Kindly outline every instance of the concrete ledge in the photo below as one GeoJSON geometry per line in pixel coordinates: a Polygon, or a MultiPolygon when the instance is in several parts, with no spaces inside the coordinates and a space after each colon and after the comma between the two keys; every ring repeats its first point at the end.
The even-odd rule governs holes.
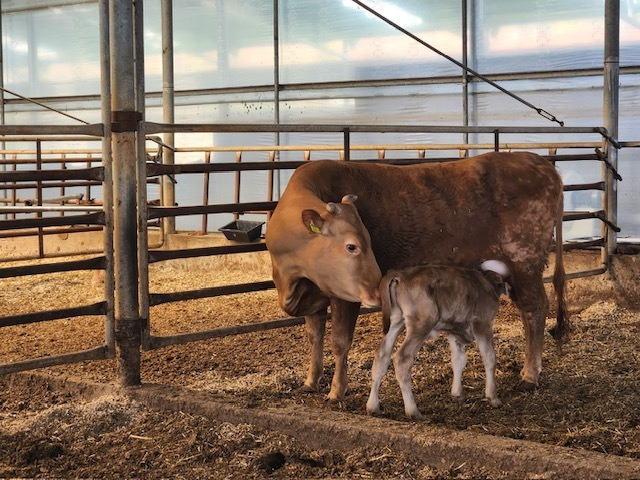
{"type": "Polygon", "coordinates": [[[298,405],[274,408],[253,408],[237,405],[237,399],[172,386],[149,384],[125,389],[114,385],[94,384],[64,377],[52,377],[37,373],[22,373],[11,376],[14,382],[42,383],[51,388],[85,398],[91,398],[109,393],[125,395],[152,409],[178,411],[232,423],[247,423],[266,429],[278,431],[293,437],[311,449],[335,449],[348,451],[358,447],[374,445],[405,453],[423,464],[440,469],[460,466],[461,471],[472,473],[480,468],[502,478],[607,479],[640,479],[640,460],[569,448],[467,432],[455,431],[419,423],[402,422],[351,414],[324,409],[318,410],[298,405]]]}

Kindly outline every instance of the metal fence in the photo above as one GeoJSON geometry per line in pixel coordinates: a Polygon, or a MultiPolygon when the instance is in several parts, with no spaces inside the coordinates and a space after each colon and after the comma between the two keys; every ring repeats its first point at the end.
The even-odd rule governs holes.
{"type": "MultiPolygon", "coordinates": [[[[146,149],[139,151],[144,171],[139,174],[146,183],[161,184],[161,177],[197,174],[207,178],[220,172],[235,172],[234,203],[210,205],[207,198],[209,180],[204,181],[203,205],[164,206],[162,197],[157,204],[148,202],[146,187],[137,192],[138,228],[131,232],[138,247],[138,272],[134,284],[121,286],[137,292],[138,318],[142,319],[142,331],[136,333],[141,342],[136,348],[151,349],[205,339],[301,324],[303,318],[283,318],[265,322],[224,327],[211,330],[163,336],[152,334],[153,319],[149,314],[150,307],[167,303],[273,289],[272,281],[214,287],[170,293],[149,292],[148,271],[149,263],[214,255],[232,255],[266,250],[263,242],[231,244],[213,247],[171,250],[148,248],[148,226],[161,227],[160,219],[190,215],[201,216],[205,234],[207,215],[214,213],[231,213],[237,216],[250,212],[269,215],[277,203],[273,196],[274,173],[280,170],[291,170],[328,152],[332,152],[348,162],[354,152],[368,152],[371,157],[365,160],[398,164],[451,161],[466,157],[469,151],[496,150],[537,150],[552,162],[589,161],[602,163],[603,180],[594,183],[565,186],[565,191],[593,190],[603,193],[602,209],[594,211],[565,212],[564,221],[595,218],[602,221],[602,234],[597,238],[566,244],[565,250],[577,248],[599,248],[603,264],[597,269],[569,273],[569,278],[605,273],[608,263],[607,230],[617,228],[610,220],[606,197],[609,187],[605,177],[611,168],[603,151],[607,151],[609,142],[605,133],[601,128],[558,129],[492,128],[429,127],[421,126],[279,126],[163,125],[146,123],[143,129],[150,133],[220,131],[291,131],[334,132],[342,138],[342,142],[334,145],[297,145],[177,148],[167,145],[175,154],[200,152],[203,156],[202,163],[176,164],[157,163],[163,158],[156,147],[150,154],[146,149]],[[490,135],[494,142],[480,144],[392,144],[358,145],[350,143],[352,132],[431,132],[435,130],[445,132],[471,131],[490,135]],[[269,185],[264,202],[240,203],[243,172],[257,170],[269,172],[269,185]],[[504,137],[514,133],[584,134],[584,142],[549,142],[527,143],[505,142],[504,137]],[[236,162],[211,162],[213,154],[235,151],[236,162]],[[263,151],[266,161],[242,162],[243,152],[263,151]],[[296,151],[301,160],[277,161],[277,152],[296,151]]],[[[0,268],[0,278],[75,270],[106,270],[105,300],[94,305],[0,317],[0,327],[88,315],[105,316],[105,342],[103,346],[60,356],[42,358],[0,366],[1,373],[85,360],[114,357],[116,351],[114,305],[117,293],[113,260],[118,248],[110,233],[114,227],[112,216],[113,201],[108,193],[118,189],[110,184],[111,169],[108,155],[102,157],[102,165],[94,166],[97,159],[85,157],[79,162],[67,152],[35,149],[35,163],[31,160],[25,164],[36,169],[16,169],[18,158],[11,158],[4,164],[11,169],[0,172],[0,190],[10,191],[11,205],[0,206],[4,219],[0,221],[0,237],[16,231],[41,237],[51,229],[104,228],[105,248],[101,255],[86,259],[43,264],[0,268]],[[98,182],[104,197],[86,205],[70,205],[68,200],[55,199],[58,203],[45,205],[47,189],[96,188],[98,182]],[[35,186],[37,193],[31,205],[19,201],[16,192],[35,186]],[[42,217],[43,211],[56,212],[57,216],[42,217]],[[73,169],[61,159],[75,162],[73,169]]]]}

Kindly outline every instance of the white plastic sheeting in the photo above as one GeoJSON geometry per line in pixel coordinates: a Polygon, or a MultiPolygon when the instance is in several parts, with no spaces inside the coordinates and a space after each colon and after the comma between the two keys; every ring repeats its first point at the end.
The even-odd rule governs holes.
{"type": "MultiPolygon", "coordinates": [[[[435,55],[347,0],[279,0],[279,57],[280,83],[286,88],[280,92],[280,119],[282,123],[399,124],[462,125],[462,87],[460,83],[402,86],[346,86],[316,89],[317,83],[460,76],[460,68],[435,55]]],[[[469,15],[469,65],[482,74],[587,69],[596,71],[559,78],[511,80],[500,84],[564,121],[567,126],[597,126],[602,124],[602,69],[604,34],[604,2],[600,0],[474,0],[469,15]]],[[[201,92],[176,96],[176,122],[274,123],[274,93],[265,87],[274,83],[273,0],[174,0],[175,91],[247,87],[242,93],[201,92]]],[[[99,103],[72,96],[99,94],[98,4],[91,2],[25,10],[3,1],[4,86],[27,96],[45,97],[70,96],[60,101],[48,99],[50,104],[88,121],[100,122],[99,103]]],[[[370,0],[366,3],[455,59],[462,60],[461,2],[446,0],[370,0]]],[[[532,110],[483,83],[470,84],[470,124],[477,125],[553,126],[532,110]]],[[[622,149],[618,166],[623,179],[618,188],[620,237],[640,237],[640,221],[636,194],[639,186],[638,149],[622,149]]],[[[160,1],[145,2],[145,57],[146,91],[155,93],[161,89],[160,1]]],[[[621,0],[621,67],[640,67],[640,1],[621,0]]],[[[620,140],[639,140],[640,77],[622,72],[620,99],[620,140]]],[[[275,141],[272,134],[197,135],[177,135],[176,145],[270,145],[275,141]]],[[[7,104],[7,124],[70,123],[68,119],[23,103],[7,104]]],[[[352,137],[352,143],[462,142],[462,135],[359,135],[352,137]]],[[[600,164],[567,163],[559,165],[567,184],[600,180],[600,164]]],[[[242,201],[266,200],[266,173],[242,173],[242,201]]],[[[202,180],[184,175],[177,186],[177,202],[182,205],[201,203],[202,180]]],[[[211,203],[233,202],[233,174],[217,175],[210,188],[211,203]]],[[[281,144],[338,144],[343,140],[340,135],[282,134],[281,144]]],[[[567,208],[599,210],[600,194],[591,192],[567,193],[567,208]]],[[[579,221],[567,226],[571,237],[589,236],[600,231],[598,221],[579,221]]],[[[584,136],[510,135],[508,141],[585,140],[584,136]]],[[[161,122],[160,99],[149,98],[146,119],[161,122]]],[[[180,219],[177,228],[198,229],[199,218],[180,219]]],[[[177,162],[203,161],[200,154],[177,155],[177,162]]],[[[218,215],[210,223],[213,229],[229,221],[228,216],[218,215]]],[[[246,154],[245,160],[266,160],[266,153],[246,154]]],[[[212,161],[233,161],[233,154],[219,154],[212,161]]],[[[492,142],[492,138],[471,136],[470,141],[492,142]]],[[[289,174],[282,174],[283,186],[289,174]]]]}

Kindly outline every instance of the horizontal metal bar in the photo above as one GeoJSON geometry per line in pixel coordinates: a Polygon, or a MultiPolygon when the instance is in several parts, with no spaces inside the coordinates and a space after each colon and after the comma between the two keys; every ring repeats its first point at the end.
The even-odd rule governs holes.
{"type": "Polygon", "coordinates": [[[599,190],[604,191],[606,187],[606,183],[603,181],[599,182],[584,184],[566,184],[562,187],[564,191],[574,191],[595,190],[599,190]]]}
{"type": "MultiPolygon", "coordinates": [[[[104,225],[105,221],[105,216],[103,211],[81,215],[77,215],[60,217],[34,218],[7,220],[0,220],[0,230],[12,230],[37,227],[68,226],[77,225],[104,225]]],[[[0,207],[1,209],[6,207],[0,207]]]]}
{"type": "Polygon", "coordinates": [[[597,219],[604,220],[606,217],[606,213],[603,209],[598,211],[591,211],[569,212],[565,212],[563,216],[563,221],[571,221],[589,219],[597,219]]]}
{"type": "Polygon", "coordinates": [[[87,125],[4,125],[0,125],[0,135],[32,135],[36,136],[53,135],[62,135],[66,134],[77,135],[85,135],[99,137],[104,137],[104,128],[102,124],[89,124],[87,125]]]}
{"type": "Polygon", "coordinates": [[[197,248],[177,250],[153,250],[149,251],[149,263],[154,263],[168,260],[190,258],[205,256],[212,256],[226,254],[233,254],[266,251],[266,244],[262,242],[257,243],[249,243],[245,244],[197,248]]]}
{"type": "Polygon", "coordinates": [[[170,302],[182,301],[219,296],[268,290],[275,288],[273,281],[263,281],[261,282],[247,283],[243,284],[212,287],[203,289],[177,292],[159,294],[153,293],[149,293],[149,305],[154,306],[170,302]]]}
{"type": "Polygon", "coordinates": [[[152,176],[174,174],[186,174],[216,172],[251,171],[261,170],[294,169],[308,162],[300,161],[266,162],[242,162],[208,163],[186,164],[177,164],[173,165],[152,163],[147,165],[147,176],[152,176]]]}
{"type": "Polygon", "coordinates": [[[525,133],[569,133],[576,134],[581,133],[602,134],[603,130],[601,127],[536,127],[502,126],[495,127],[479,126],[467,126],[405,125],[348,125],[326,124],[311,125],[295,124],[172,124],[149,122],[144,122],[144,129],[147,134],[200,132],[233,133],[239,133],[243,132],[256,133],[262,132],[269,133],[277,132],[284,133],[304,132],[321,133],[343,133],[347,130],[351,133],[459,133],[494,134],[497,129],[502,134],[525,133]]]}
{"type": "Polygon", "coordinates": [[[573,241],[563,244],[563,251],[568,251],[578,249],[585,249],[595,247],[601,247],[605,245],[605,240],[601,237],[596,239],[583,241],[573,241]]]}
{"type": "MultiPolygon", "coordinates": [[[[255,171],[266,171],[290,169],[295,169],[309,162],[305,161],[286,161],[266,162],[236,162],[178,164],[172,165],[151,163],[147,164],[147,176],[181,174],[190,174],[220,172],[255,171]]],[[[459,156],[446,158],[434,157],[432,158],[392,158],[380,159],[376,158],[352,160],[353,163],[362,162],[388,163],[401,164],[413,164],[452,161],[460,160],[459,156]]],[[[596,154],[568,154],[566,155],[543,155],[543,158],[554,161],[573,161],[600,160],[596,154]]],[[[461,144],[455,149],[463,149],[461,144]]]]}
{"type": "MultiPolygon", "coordinates": [[[[103,160],[99,157],[71,157],[67,158],[57,157],[53,157],[41,158],[39,162],[36,157],[30,157],[28,158],[4,158],[0,159],[0,165],[35,165],[39,163],[44,164],[64,164],[81,163],[85,164],[89,162],[101,164],[103,160]]],[[[5,155],[36,155],[37,152],[32,150],[8,150],[0,150],[0,154],[5,155]]],[[[52,151],[41,151],[40,155],[59,154],[72,155],[76,152],[72,150],[59,150],[52,151]]],[[[87,153],[83,151],[82,153],[87,153]]]]}
{"type": "MultiPolygon", "coordinates": [[[[570,280],[603,274],[607,271],[607,266],[602,266],[602,267],[595,269],[566,273],[565,276],[566,280],[570,280]]],[[[543,278],[544,283],[551,283],[553,280],[553,276],[548,276],[543,278]]]]}
{"type": "Polygon", "coordinates": [[[566,280],[570,280],[592,276],[603,274],[607,272],[607,268],[608,267],[604,266],[596,269],[574,272],[570,272],[566,274],[566,280]]]}
{"type": "MultiPolygon", "coordinates": [[[[281,319],[257,323],[251,323],[226,327],[222,327],[205,331],[187,333],[168,336],[150,336],[148,346],[149,350],[167,346],[187,343],[195,341],[224,337],[234,335],[295,326],[302,325],[305,321],[304,317],[290,317],[292,318],[281,319]]],[[[380,311],[380,308],[361,308],[359,314],[365,314],[380,311]]]]}
{"type": "Polygon", "coordinates": [[[100,139],[85,137],[87,136],[55,135],[42,135],[34,137],[35,136],[21,135],[0,135],[0,142],[51,142],[86,141],[95,142],[100,141],[100,139]]]}
{"type": "MultiPolygon", "coordinates": [[[[180,147],[173,148],[175,152],[183,153],[204,152],[250,152],[293,151],[340,151],[344,149],[344,144],[333,144],[331,145],[302,145],[240,146],[180,147]]],[[[428,144],[350,144],[351,151],[383,150],[421,150],[430,151],[449,150],[494,149],[495,143],[476,143],[472,144],[460,143],[436,144],[430,143],[428,144]]],[[[501,150],[522,149],[568,149],[587,148],[591,149],[603,146],[601,142],[549,142],[521,143],[502,143],[498,146],[501,150]]]]}
{"type": "Polygon", "coordinates": [[[44,357],[0,365],[0,375],[41,368],[73,363],[90,360],[96,360],[112,358],[113,354],[110,355],[106,346],[102,346],[82,351],[65,354],[56,356],[44,357]]]}
{"type": "MultiPolygon", "coordinates": [[[[100,231],[104,228],[101,226],[97,226],[95,227],[83,227],[61,228],[51,228],[43,229],[40,233],[36,230],[28,231],[0,231],[0,238],[10,238],[34,236],[38,235],[39,233],[43,235],[52,235],[69,234],[87,232],[100,231]]],[[[61,256],[71,255],[71,253],[65,253],[61,256]]],[[[5,262],[6,258],[0,259],[0,260],[5,262]]]]}
{"type": "MultiPolygon", "coordinates": [[[[437,84],[460,84],[462,80],[462,75],[448,75],[444,76],[416,77],[407,78],[375,79],[325,82],[285,83],[279,84],[280,91],[294,91],[340,89],[375,87],[414,86],[437,84]]],[[[528,71],[483,74],[487,79],[498,81],[565,78],[602,76],[602,69],[564,69],[560,70],[528,71]]],[[[231,94],[250,94],[267,92],[271,94],[274,90],[274,84],[262,84],[243,86],[177,90],[174,96],[179,97],[209,96],[214,95],[227,96],[231,94]]],[[[49,103],[64,102],[99,102],[101,97],[97,94],[92,95],[71,95],[52,97],[34,97],[39,101],[49,103]]],[[[640,66],[620,66],[620,75],[631,75],[640,73],[640,66]]],[[[6,104],[25,104],[27,101],[17,98],[5,98],[6,104]]],[[[163,97],[161,91],[146,92],[146,98],[151,99],[163,97]]],[[[468,75],[468,82],[481,82],[476,76],[468,75]]]]}
{"type": "Polygon", "coordinates": [[[94,315],[106,315],[107,305],[105,301],[92,304],[76,307],[38,312],[25,314],[6,316],[0,317],[0,327],[4,327],[42,322],[72,317],[94,315]]]}
{"type": "Polygon", "coordinates": [[[253,324],[238,325],[227,327],[223,327],[211,330],[197,332],[193,332],[168,336],[151,336],[149,341],[148,348],[150,350],[167,346],[187,343],[195,341],[217,338],[240,334],[301,325],[305,323],[304,316],[264,322],[253,324]]]}
{"type": "Polygon", "coordinates": [[[61,180],[87,180],[104,181],[104,170],[102,166],[94,167],[79,169],[64,169],[11,171],[0,171],[0,182],[38,181],[61,180]]]}
{"type": "Polygon", "coordinates": [[[224,204],[201,206],[169,207],[164,207],[152,206],[148,207],[148,218],[151,219],[166,217],[191,215],[198,214],[237,213],[261,211],[270,211],[274,209],[278,202],[273,201],[271,202],[256,202],[233,204],[224,204]]]}
{"type": "Polygon", "coordinates": [[[93,186],[98,186],[102,185],[102,181],[76,181],[70,182],[61,181],[57,182],[47,182],[46,184],[40,185],[37,183],[19,183],[15,184],[7,183],[0,183],[0,189],[7,190],[21,190],[34,189],[40,187],[44,189],[57,188],[63,187],[67,188],[93,186]]]}
{"type": "Polygon", "coordinates": [[[22,214],[31,213],[54,212],[99,212],[103,211],[103,207],[99,205],[44,205],[40,206],[34,205],[26,205],[24,206],[0,206],[0,214],[7,213],[24,213],[22,214]]]}
{"type": "Polygon", "coordinates": [[[106,261],[104,256],[89,259],[73,261],[42,264],[14,267],[0,268],[0,278],[6,278],[30,275],[43,274],[61,272],[83,270],[89,270],[104,269],[106,261]]]}

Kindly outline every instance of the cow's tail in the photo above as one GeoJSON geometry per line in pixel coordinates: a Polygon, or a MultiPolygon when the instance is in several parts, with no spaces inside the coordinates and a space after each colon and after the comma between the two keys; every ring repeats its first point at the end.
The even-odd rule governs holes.
{"type": "Polygon", "coordinates": [[[385,276],[381,284],[380,290],[381,300],[381,305],[383,320],[383,332],[386,336],[390,328],[390,318],[392,309],[396,306],[396,288],[398,281],[397,277],[385,276]]]}
{"type": "Polygon", "coordinates": [[[557,321],[556,325],[549,330],[556,341],[559,351],[565,342],[569,340],[570,326],[566,303],[566,292],[565,287],[566,279],[563,261],[563,213],[564,207],[563,196],[561,193],[557,211],[556,224],[555,228],[556,232],[556,241],[555,264],[553,279],[553,283],[556,295],[557,303],[556,317],[557,321]]]}

